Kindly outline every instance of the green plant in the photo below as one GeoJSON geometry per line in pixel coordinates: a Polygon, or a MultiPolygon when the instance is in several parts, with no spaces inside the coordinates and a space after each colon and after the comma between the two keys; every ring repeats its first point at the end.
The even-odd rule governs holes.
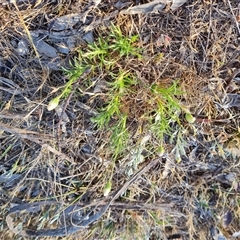
{"type": "MultiPolygon", "coordinates": [[[[191,123],[195,120],[187,108],[182,105],[177,98],[182,92],[178,85],[178,81],[174,81],[165,85],[161,82],[145,83],[143,88],[141,81],[137,79],[137,72],[132,68],[127,66],[132,59],[138,60],[143,58],[142,53],[142,49],[138,47],[138,36],[125,36],[119,27],[113,25],[109,28],[110,32],[106,37],[99,37],[97,41],[89,45],[83,50],[79,50],[79,55],[70,70],[65,70],[69,80],[65,85],[61,94],[59,95],[50,102],[58,104],[60,99],[69,95],[72,90],[72,86],[87,69],[91,69],[91,77],[103,75],[107,82],[107,92],[104,96],[104,104],[98,110],[99,114],[91,119],[97,128],[107,131],[110,136],[109,149],[113,158],[113,163],[112,170],[114,167],[115,161],[127,151],[131,152],[137,156],[133,166],[137,167],[143,157],[141,153],[145,147],[151,149],[152,153],[164,154],[164,140],[166,135],[171,135],[174,131],[171,125],[176,123],[180,126],[179,114],[183,111],[186,115],[187,121],[191,123]],[[154,146],[149,146],[151,143],[144,143],[140,148],[136,147],[134,151],[129,151],[128,148],[130,141],[131,131],[129,127],[130,118],[141,119],[147,123],[145,127],[150,133],[148,136],[154,137],[158,143],[154,146]],[[132,112],[128,109],[134,105],[134,96],[138,95],[138,91],[142,91],[146,96],[141,99],[144,110],[143,115],[138,115],[136,110],[132,112]]],[[[177,155],[181,154],[182,150],[180,134],[177,134],[179,141],[177,141],[179,147],[175,149],[177,155]]],[[[111,182],[108,182],[105,187],[109,187],[111,182]]]]}
{"type": "MultiPolygon", "coordinates": [[[[155,110],[154,108],[155,113],[150,117],[150,126],[151,130],[160,141],[163,141],[164,137],[164,134],[171,134],[172,130],[170,124],[173,122],[180,121],[178,117],[181,111],[181,106],[179,102],[176,98],[176,96],[182,94],[177,84],[177,81],[174,81],[172,85],[168,87],[163,86],[155,84],[154,83],[151,87],[151,91],[152,95],[150,99],[150,100],[154,106],[155,104],[155,110]]],[[[163,144],[162,142],[161,145],[163,144]]]]}
{"type": "Polygon", "coordinates": [[[174,154],[175,152],[175,159],[177,163],[181,162],[181,155],[186,155],[185,148],[187,144],[184,138],[184,134],[185,130],[180,126],[173,132],[172,132],[169,143],[176,145],[175,146],[173,149],[174,154]]]}
{"type": "Polygon", "coordinates": [[[77,81],[82,74],[86,71],[88,66],[80,64],[79,63],[79,62],[75,60],[73,65],[72,63],[71,66],[71,70],[68,70],[64,69],[65,74],[68,76],[69,80],[62,88],[63,88],[62,92],[57,96],[50,101],[47,108],[50,111],[54,109],[58,106],[61,99],[64,98],[68,97],[72,89],[73,84],[77,81]]]}
{"type": "Polygon", "coordinates": [[[113,152],[113,156],[115,160],[126,148],[128,141],[129,137],[129,133],[127,127],[127,115],[121,115],[119,119],[116,124],[112,127],[110,129],[112,130],[112,134],[110,140],[110,144],[112,148],[113,152]]]}
{"type": "MultiPolygon", "coordinates": [[[[65,74],[68,76],[69,80],[63,87],[62,93],[57,96],[50,101],[48,105],[48,110],[50,111],[57,107],[61,99],[66,97],[70,94],[73,85],[86,70],[88,67],[94,72],[98,66],[101,72],[106,71],[112,78],[116,77],[117,81],[111,82],[117,86],[113,86],[113,90],[118,88],[119,93],[124,93],[123,92],[129,85],[128,81],[132,82],[131,78],[130,73],[120,69],[120,71],[115,74],[109,70],[115,67],[117,63],[123,56],[127,57],[132,56],[136,56],[141,57],[140,52],[143,50],[133,45],[138,39],[137,35],[130,37],[124,37],[119,27],[113,25],[109,28],[111,33],[107,38],[99,37],[98,41],[88,45],[87,51],[79,50],[79,54],[78,59],[75,59],[69,70],[64,69],[65,74]]],[[[112,99],[113,106],[115,106],[117,99],[112,99]]]]}
{"type": "Polygon", "coordinates": [[[142,49],[139,48],[134,46],[134,43],[136,43],[139,37],[136,35],[129,37],[125,37],[122,32],[120,28],[117,26],[112,25],[111,29],[112,29],[110,36],[112,43],[110,47],[110,48],[119,53],[119,57],[123,57],[124,56],[129,57],[130,55],[140,57],[138,58],[142,58],[141,51],[142,53],[142,49]]]}
{"type": "MultiPolygon", "coordinates": [[[[100,128],[101,128],[108,125],[111,119],[115,117],[119,119],[121,118],[120,123],[116,123],[116,126],[120,126],[124,127],[124,125],[122,119],[124,119],[124,116],[122,116],[121,109],[123,106],[123,104],[124,96],[125,98],[128,94],[132,85],[138,84],[134,77],[131,76],[131,73],[121,70],[116,74],[110,73],[110,75],[114,81],[108,84],[109,88],[108,100],[105,107],[103,107],[100,111],[99,115],[93,118],[92,121],[100,128]]],[[[114,130],[113,126],[112,129],[114,130]]]]}
{"type": "Polygon", "coordinates": [[[101,68],[109,66],[107,67],[109,67],[115,64],[115,62],[113,59],[109,58],[109,53],[110,47],[108,41],[101,37],[99,37],[98,41],[94,43],[88,45],[88,48],[86,52],[79,50],[79,59],[84,61],[84,62],[89,64],[93,66],[99,65],[101,68]]]}

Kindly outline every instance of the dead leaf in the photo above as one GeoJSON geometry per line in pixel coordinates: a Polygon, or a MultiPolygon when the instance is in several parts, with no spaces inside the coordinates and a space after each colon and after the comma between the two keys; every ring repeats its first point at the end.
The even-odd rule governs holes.
{"type": "Polygon", "coordinates": [[[59,107],[55,107],[57,108],[55,109],[58,116],[58,117],[62,119],[62,124],[66,124],[66,123],[70,122],[70,120],[66,112],[62,106],[57,106],[59,107]]]}
{"type": "Polygon", "coordinates": [[[218,228],[212,227],[210,231],[211,231],[211,234],[213,238],[213,240],[227,240],[223,235],[223,234],[218,228]]]}
{"type": "Polygon", "coordinates": [[[118,0],[114,5],[114,7],[120,10],[121,9],[125,7],[130,5],[132,3],[128,2],[125,2],[121,0],[118,0]]]}
{"type": "Polygon", "coordinates": [[[175,10],[184,4],[187,0],[174,0],[172,1],[171,10],[175,11],[173,10],[175,10]]]}
{"type": "Polygon", "coordinates": [[[166,161],[162,175],[162,179],[164,179],[168,177],[171,172],[171,170],[173,167],[171,162],[168,158],[166,161]]]}
{"type": "Polygon", "coordinates": [[[227,98],[224,98],[223,103],[224,104],[217,104],[221,107],[225,109],[227,109],[233,107],[240,107],[240,94],[227,94],[227,98]]]}
{"type": "Polygon", "coordinates": [[[158,12],[158,11],[163,9],[168,1],[166,0],[156,0],[149,3],[138,5],[129,8],[125,10],[125,9],[120,12],[120,13],[125,14],[147,14],[151,13],[158,12]]]}
{"type": "Polygon", "coordinates": [[[235,238],[240,236],[240,230],[239,232],[235,232],[232,236],[232,237],[236,237],[235,238]]]}
{"type": "Polygon", "coordinates": [[[103,91],[107,89],[107,82],[103,80],[101,80],[97,82],[94,88],[93,92],[96,93],[100,93],[105,92],[103,91]]]}
{"type": "Polygon", "coordinates": [[[225,228],[227,228],[232,221],[232,214],[230,210],[227,210],[223,217],[222,227],[223,226],[225,228]]]}
{"type": "Polygon", "coordinates": [[[81,16],[77,13],[70,13],[72,14],[65,15],[57,18],[50,22],[49,25],[51,29],[52,30],[57,31],[61,31],[69,29],[72,29],[74,25],[81,21],[81,16]]]}
{"type": "Polygon", "coordinates": [[[240,155],[240,149],[236,147],[229,147],[225,148],[225,150],[226,151],[231,154],[235,157],[239,157],[240,155]]]}
{"type": "Polygon", "coordinates": [[[162,34],[158,37],[158,38],[156,43],[157,47],[164,46],[165,48],[169,47],[172,40],[168,35],[162,34]]]}
{"type": "Polygon", "coordinates": [[[240,182],[235,182],[234,181],[233,186],[236,192],[240,192],[240,182]]]}

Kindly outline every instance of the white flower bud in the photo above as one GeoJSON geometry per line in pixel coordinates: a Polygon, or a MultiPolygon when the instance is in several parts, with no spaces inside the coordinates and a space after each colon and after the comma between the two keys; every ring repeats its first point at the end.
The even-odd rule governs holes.
{"type": "Polygon", "coordinates": [[[54,109],[59,105],[60,97],[59,96],[55,98],[50,101],[47,107],[47,110],[50,111],[54,109]]]}

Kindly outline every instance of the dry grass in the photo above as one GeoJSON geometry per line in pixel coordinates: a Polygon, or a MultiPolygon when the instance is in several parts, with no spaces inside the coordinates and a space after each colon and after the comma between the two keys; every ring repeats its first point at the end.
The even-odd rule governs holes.
{"type": "MultiPolygon", "coordinates": [[[[129,164],[144,137],[149,136],[149,128],[142,116],[156,106],[148,102],[152,92],[143,88],[149,84],[158,84],[167,87],[177,80],[183,92],[177,99],[182,104],[188,107],[197,120],[191,125],[185,120],[183,112],[179,116],[180,125],[175,122],[171,124],[172,138],[164,136],[164,154],[157,166],[145,173],[129,187],[125,193],[118,199],[101,219],[78,233],[65,237],[64,239],[170,239],[174,236],[178,239],[213,239],[213,231],[219,231],[227,240],[239,230],[240,205],[239,192],[239,106],[227,107],[228,94],[238,94],[239,88],[237,77],[232,73],[239,68],[239,40],[238,33],[239,7],[237,2],[211,0],[211,1],[190,1],[174,12],[168,10],[148,15],[118,15],[112,21],[119,27],[125,36],[139,35],[138,47],[143,49],[143,60],[133,58],[128,61],[121,59],[118,63],[119,68],[133,71],[141,84],[135,87],[135,92],[124,99],[125,108],[120,110],[128,113],[128,128],[131,137],[125,152],[113,161],[113,151],[108,147],[111,133],[107,127],[103,130],[96,128],[91,120],[105,103],[108,92],[105,85],[100,93],[94,93],[95,83],[101,83],[106,77],[103,72],[91,73],[89,79],[79,83],[68,102],[66,98],[61,101],[61,107],[67,111],[65,117],[57,111],[48,111],[47,106],[50,100],[57,95],[68,80],[61,67],[71,69],[69,63],[77,54],[79,47],[86,50],[88,45],[82,41],[67,54],[59,54],[56,60],[43,55],[37,56],[26,31],[47,30],[51,21],[67,14],[85,12],[88,1],[61,1],[61,3],[47,3],[37,6],[19,6],[19,12],[11,5],[0,9],[0,157],[0,231],[1,239],[27,239],[11,232],[8,228],[6,218],[9,209],[17,204],[37,202],[47,200],[55,200],[64,204],[57,210],[52,208],[53,213],[45,206],[40,214],[24,213],[15,216],[15,224],[22,224],[23,229],[50,228],[59,227],[58,216],[66,207],[76,203],[84,205],[96,202],[104,203],[103,189],[110,177],[112,182],[110,196],[129,179],[129,164]],[[30,45],[27,55],[20,55],[17,49],[19,40],[23,38],[30,45]],[[176,145],[181,151],[181,162],[176,160],[176,145]],[[229,224],[223,218],[229,211],[232,218],[229,224]]],[[[143,160],[133,172],[160,155],[156,150],[160,143],[158,138],[150,136],[148,143],[140,147],[143,160]]],[[[104,1],[89,14],[89,22],[97,21],[99,17],[105,17],[114,11],[114,1],[104,1]]],[[[101,36],[108,36],[110,27],[97,26],[93,33],[95,41],[101,36]]],[[[55,46],[50,38],[42,36],[49,45],[55,46]]],[[[47,237],[43,239],[63,239],[54,237],[47,237]]],[[[109,123],[114,125],[115,118],[109,123]]]]}

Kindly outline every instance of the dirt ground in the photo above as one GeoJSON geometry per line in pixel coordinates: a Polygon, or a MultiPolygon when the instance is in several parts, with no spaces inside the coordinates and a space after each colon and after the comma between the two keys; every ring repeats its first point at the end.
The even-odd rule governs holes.
{"type": "MultiPolygon", "coordinates": [[[[96,1],[72,0],[12,1],[0,0],[0,239],[7,239],[190,239],[209,240],[240,239],[240,181],[239,150],[240,136],[239,116],[240,100],[239,89],[240,77],[240,0],[191,0],[176,8],[171,7],[172,2],[139,0],[108,0],[96,1]],[[109,145],[114,139],[125,141],[122,133],[114,136],[113,126],[119,119],[110,116],[108,125],[99,128],[92,120],[102,111],[113,93],[104,83],[115,83],[109,76],[116,76],[124,71],[135,74],[137,82],[121,100],[124,104],[117,110],[126,116],[126,128],[128,132],[128,141],[119,152],[109,145]],[[94,59],[96,67],[77,76],[76,63],[80,66],[84,59],[78,56],[89,56],[89,47],[113,35],[112,25],[120,29],[121,40],[137,36],[137,40],[133,40],[134,49],[141,49],[141,57],[132,57],[133,52],[118,58],[112,70],[94,59]],[[149,91],[146,86],[162,86],[166,89],[176,82],[181,92],[171,99],[181,107],[175,120],[168,118],[166,124],[169,132],[158,135],[151,128],[158,119],[150,122],[143,118],[148,111],[149,120],[156,112],[157,103],[153,103],[153,88],[149,91]],[[56,108],[50,109],[50,101],[58,96],[65,86],[69,87],[56,108]],[[193,119],[186,118],[188,112],[193,119]]],[[[161,101],[167,110],[175,108],[166,101],[161,101]]],[[[107,60],[116,59],[115,51],[107,60]]],[[[165,91],[167,100],[170,93],[165,91]]],[[[164,98],[157,97],[158,103],[164,98]]]]}

